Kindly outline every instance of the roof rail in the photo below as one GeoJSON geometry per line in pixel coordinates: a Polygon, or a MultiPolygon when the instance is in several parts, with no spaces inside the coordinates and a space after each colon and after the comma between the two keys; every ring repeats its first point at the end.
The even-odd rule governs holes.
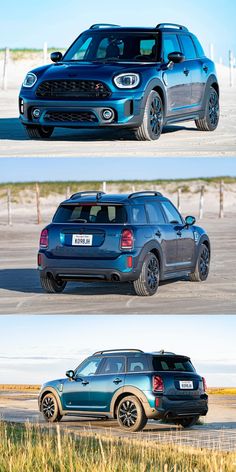
{"type": "Polygon", "coordinates": [[[136,352],[143,353],[144,351],[137,349],[110,349],[112,350],[108,350],[98,351],[93,354],[93,356],[97,355],[101,355],[105,353],[122,352],[136,352]]]}
{"type": "Polygon", "coordinates": [[[89,29],[97,29],[109,27],[113,28],[120,27],[120,25],[112,24],[102,23],[98,23],[100,24],[95,24],[91,25],[89,29]]]}
{"type": "Polygon", "coordinates": [[[162,28],[169,27],[169,26],[173,28],[179,29],[184,31],[188,31],[188,29],[184,26],[179,24],[171,23],[159,23],[156,27],[156,29],[160,29],[162,28]]]}
{"type": "Polygon", "coordinates": [[[103,194],[104,196],[105,192],[99,191],[81,191],[83,192],[79,192],[72,194],[74,195],[71,195],[70,199],[74,199],[78,197],[80,197],[88,195],[96,195],[96,199],[99,200],[102,196],[103,194]]]}
{"type": "Polygon", "coordinates": [[[156,354],[167,355],[165,354],[170,355],[175,355],[175,353],[163,350],[159,350],[161,351],[157,351],[153,352],[156,354]]]}
{"type": "Polygon", "coordinates": [[[138,192],[134,192],[130,194],[129,194],[128,198],[133,198],[138,197],[144,195],[145,197],[145,195],[149,196],[147,195],[153,196],[151,195],[157,196],[161,196],[163,195],[159,192],[155,191],[140,191],[138,192]]]}

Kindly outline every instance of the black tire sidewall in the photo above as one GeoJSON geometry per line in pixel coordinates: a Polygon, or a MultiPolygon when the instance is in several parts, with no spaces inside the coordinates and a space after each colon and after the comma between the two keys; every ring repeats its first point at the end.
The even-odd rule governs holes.
{"type": "Polygon", "coordinates": [[[212,92],[213,93],[217,96],[218,102],[218,108],[219,106],[219,96],[215,89],[212,87],[210,87],[208,94],[206,108],[206,119],[208,127],[210,131],[214,131],[217,127],[219,122],[219,114],[218,112],[218,117],[216,125],[213,126],[210,120],[209,111],[209,103],[212,92]]]}
{"type": "Polygon", "coordinates": [[[125,431],[135,432],[138,431],[142,430],[145,425],[147,421],[147,419],[145,413],[141,404],[137,397],[133,396],[127,396],[122,399],[118,405],[117,412],[117,420],[120,427],[125,431]],[[128,400],[134,403],[137,410],[137,419],[135,424],[131,427],[127,427],[120,421],[119,416],[119,412],[120,408],[124,402],[128,401],[128,400]]]}

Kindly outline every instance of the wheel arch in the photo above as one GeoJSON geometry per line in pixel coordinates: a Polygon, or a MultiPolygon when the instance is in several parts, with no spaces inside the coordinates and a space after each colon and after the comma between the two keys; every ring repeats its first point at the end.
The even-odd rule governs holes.
{"type": "Polygon", "coordinates": [[[40,393],[38,400],[39,408],[41,412],[41,407],[43,398],[48,394],[51,393],[54,395],[57,401],[59,410],[61,415],[63,415],[63,411],[61,403],[61,400],[59,395],[57,391],[52,387],[45,387],[40,393]]]}
{"type": "Polygon", "coordinates": [[[161,97],[163,105],[164,116],[164,120],[166,115],[167,98],[166,91],[160,79],[152,79],[148,84],[146,89],[145,92],[144,108],[146,105],[146,103],[149,95],[152,90],[158,92],[161,97]]]}
{"type": "Polygon", "coordinates": [[[133,385],[126,385],[125,387],[121,388],[117,391],[116,392],[113,397],[111,403],[110,411],[113,418],[117,418],[117,410],[119,402],[124,398],[131,395],[135,396],[140,402],[143,408],[146,415],[146,416],[150,416],[151,413],[153,409],[150,406],[147,398],[143,392],[139,389],[136,387],[131,386],[133,385]]]}
{"type": "Polygon", "coordinates": [[[159,246],[158,242],[153,240],[147,243],[146,243],[141,252],[139,260],[139,269],[141,270],[144,259],[146,255],[150,252],[156,255],[157,258],[159,262],[160,274],[161,277],[164,271],[164,266],[163,261],[164,259],[163,252],[160,245],[159,246]]]}

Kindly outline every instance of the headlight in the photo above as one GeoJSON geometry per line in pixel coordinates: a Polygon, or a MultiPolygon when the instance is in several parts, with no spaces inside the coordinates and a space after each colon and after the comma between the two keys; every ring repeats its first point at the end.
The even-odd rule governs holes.
{"type": "Polygon", "coordinates": [[[131,89],[137,87],[140,82],[140,78],[139,74],[133,73],[123,73],[114,77],[114,81],[115,85],[119,88],[131,89]]]}
{"type": "Polygon", "coordinates": [[[37,76],[33,73],[31,72],[27,74],[23,82],[23,87],[27,87],[29,88],[33,87],[33,86],[36,82],[37,80],[37,76]]]}

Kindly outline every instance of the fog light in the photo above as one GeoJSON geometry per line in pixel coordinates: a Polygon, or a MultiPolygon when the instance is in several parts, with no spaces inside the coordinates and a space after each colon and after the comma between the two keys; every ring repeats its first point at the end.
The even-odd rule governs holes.
{"type": "Polygon", "coordinates": [[[102,112],[102,116],[104,119],[105,120],[109,121],[113,119],[114,117],[114,111],[110,109],[104,109],[102,112]]]}
{"type": "Polygon", "coordinates": [[[19,106],[20,114],[24,114],[24,101],[21,97],[19,100],[19,106]]]}
{"type": "Polygon", "coordinates": [[[33,117],[37,119],[40,117],[41,113],[39,109],[34,109],[32,113],[33,117]]]}

